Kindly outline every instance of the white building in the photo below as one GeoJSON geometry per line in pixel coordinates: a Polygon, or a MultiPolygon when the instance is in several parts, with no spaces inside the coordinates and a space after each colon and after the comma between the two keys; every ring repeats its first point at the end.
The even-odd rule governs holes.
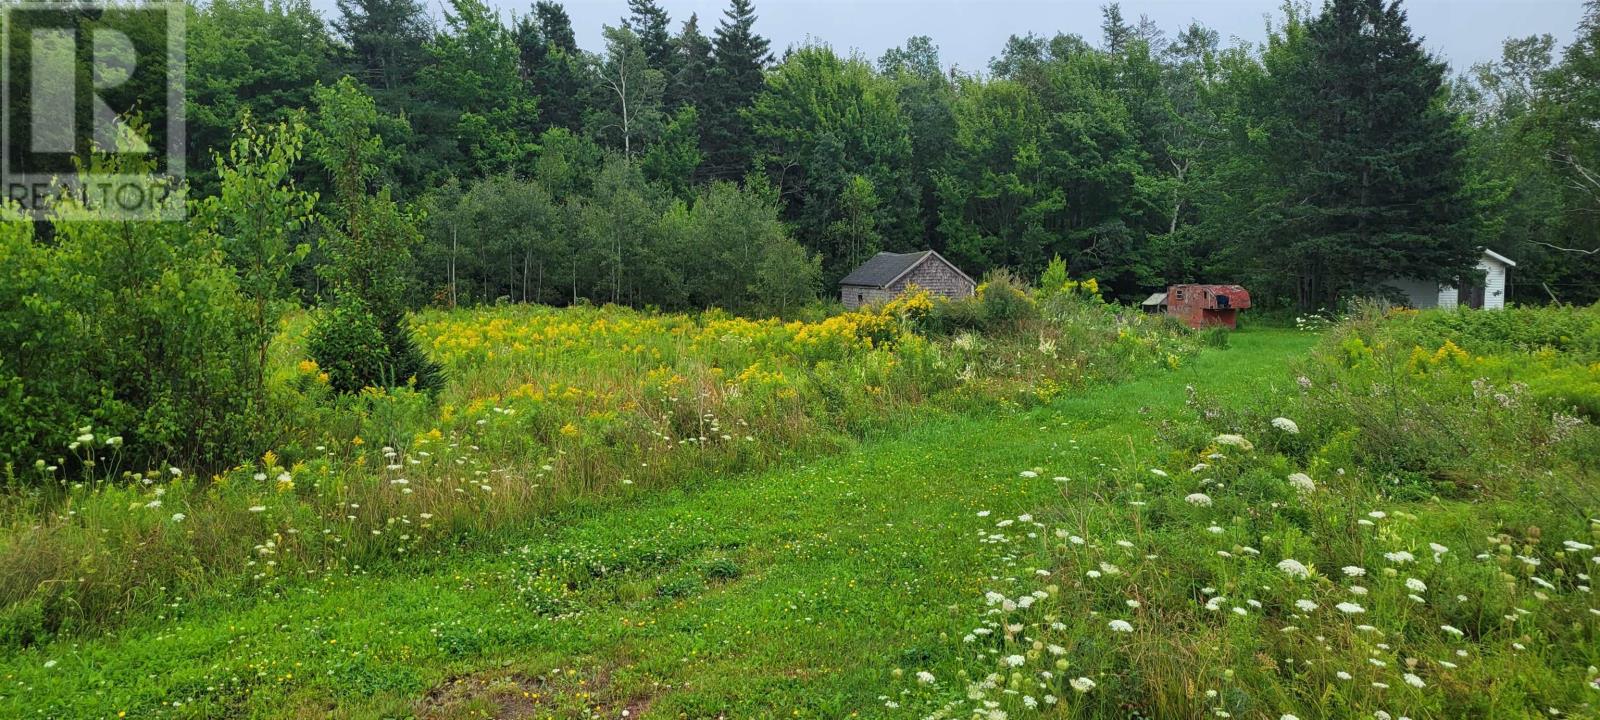
{"type": "Polygon", "coordinates": [[[1397,289],[1407,300],[1407,305],[1417,309],[1441,308],[1452,309],[1462,306],[1477,309],[1501,309],[1505,306],[1509,270],[1517,265],[1514,261],[1489,249],[1483,249],[1477,268],[1484,273],[1483,285],[1464,285],[1460,288],[1411,279],[1391,279],[1387,284],[1397,289]]]}

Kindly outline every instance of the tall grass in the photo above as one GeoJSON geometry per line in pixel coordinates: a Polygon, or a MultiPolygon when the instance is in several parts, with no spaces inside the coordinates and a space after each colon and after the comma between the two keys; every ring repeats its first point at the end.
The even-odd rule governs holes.
{"type": "Polygon", "coordinates": [[[1192,397],[1193,418],[1163,425],[1167,443],[1155,463],[1125,463],[1102,476],[1065,482],[1065,502],[1021,517],[1003,518],[972,552],[990,554],[995,568],[963,645],[970,662],[957,683],[908,687],[900,695],[942,717],[1113,717],[1418,718],[1595,716],[1600,694],[1600,607],[1592,588],[1600,555],[1600,430],[1560,395],[1537,397],[1523,384],[1548,372],[1592,371],[1600,308],[1523,310],[1508,314],[1389,311],[1366,307],[1326,334],[1314,353],[1272,393],[1235,404],[1192,397]]]}
{"type": "MultiPolygon", "coordinates": [[[[662,315],[618,308],[511,306],[422,314],[413,321],[417,336],[447,380],[436,396],[402,387],[338,396],[302,349],[308,318],[291,318],[273,348],[273,390],[287,409],[274,425],[273,451],[206,478],[171,467],[119,473],[103,462],[94,476],[65,474],[78,463],[40,464],[0,500],[0,643],[21,647],[58,635],[115,626],[129,617],[158,616],[164,603],[211,595],[261,592],[325,573],[364,572],[398,559],[487,542],[586,498],[638,492],[695,477],[765,466],[787,455],[823,452],[908,421],[920,408],[1027,406],[1077,386],[1176,364],[1193,346],[1186,333],[1085,297],[1052,300],[1042,315],[998,333],[975,329],[950,338],[925,322],[940,302],[917,293],[887,306],[802,322],[739,318],[716,312],[662,315]]],[[[76,449],[116,454],[106,429],[83,428],[76,449]]]]}

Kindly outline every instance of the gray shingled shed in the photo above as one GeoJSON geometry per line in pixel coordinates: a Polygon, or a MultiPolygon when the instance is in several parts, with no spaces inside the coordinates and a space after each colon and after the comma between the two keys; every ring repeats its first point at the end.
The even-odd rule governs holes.
{"type": "Polygon", "coordinates": [[[955,299],[973,296],[976,287],[975,281],[935,251],[929,250],[911,253],[878,253],[840,281],[840,300],[848,308],[854,309],[865,305],[887,301],[897,296],[912,284],[936,294],[955,299]]]}

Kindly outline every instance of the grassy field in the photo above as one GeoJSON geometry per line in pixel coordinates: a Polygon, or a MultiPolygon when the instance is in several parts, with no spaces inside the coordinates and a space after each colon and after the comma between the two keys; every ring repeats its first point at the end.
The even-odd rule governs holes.
{"type": "Polygon", "coordinates": [[[990,583],[989,557],[970,551],[974,537],[994,525],[978,513],[1018,514],[1062,496],[1054,476],[1094,476],[1113,466],[1151,461],[1165,451],[1156,440],[1165,419],[1184,411],[1187,384],[1226,398],[1248,398],[1269,384],[1291,382],[1281,368],[1311,345],[1311,335],[1255,330],[1233,336],[1231,349],[1208,351],[1179,370],[1079,394],[1009,417],[950,415],[931,419],[898,437],[864,444],[840,455],[757,474],[710,477],[678,487],[578,504],[493,547],[474,546],[367,574],[357,569],[231,601],[173,602],[162,613],[137,620],[104,638],[60,641],[6,658],[0,714],[17,717],[286,716],[382,717],[767,716],[819,717],[884,716],[903,682],[894,668],[952,674],[969,661],[959,643],[974,601],[990,583]]]}

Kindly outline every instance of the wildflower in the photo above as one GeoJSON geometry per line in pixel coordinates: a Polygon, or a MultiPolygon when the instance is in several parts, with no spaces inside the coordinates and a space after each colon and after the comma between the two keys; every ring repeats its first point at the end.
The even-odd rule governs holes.
{"type": "Polygon", "coordinates": [[[265,511],[266,507],[262,505],[255,505],[248,508],[249,512],[254,513],[260,513],[265,511]]]}
{"type": "Polygon", "coordinates": [[[1288,476],[1288,483],[1300,493],[1308,493],[1313,492],[1316,488],[1315,483],[1311,477],[1304,473],[1297,472],[1288,476]]]}
{"type": "Polygon", "coordinates": [[[1426,687],[1426,683],[1418,676],[1412,673],[1403,673],[1403,679],[1407,684],[1419,689],[1426,687]]]}
{"type": "Polygon", "coordinates": [[[1346,566],[1342,568],[1342,572],[1346,575],[1352,577],[1357,577],[1364,576],[1366,573],[1365,569],[1357,566],[1346,566]]]}
{"type": "Polygon", "coordinates": [[[171,518],[172,522],[177,523],[181,523],[186,519],[186,515],[182,512],[173,514],[171,518]]]}
{"type": "Polygon", "coordinates": [[[1310,576],[1310,568],[1295,559],[1287,558],[1277,564],[1278,569],[1288,575],[1295,578],[1305,578],[1310,576]]]}
{"type": "Polygon", "coordinates": [[[1253,444],[1241,435],[1233,434],[1219,434],[1213,440],[1214,444],[1231,446],[1247,452],[1253,450],[1253,444]]]}
{"type": "Polygon", "coordinates": [[[923,684],[932,684],[936,681],[935,677],[931,672],[925,671],[920,671],[915,675],[918,681],[923,684]]]}
{"type": "Polygon", "coordinates": [[[1415,561],[1415,557],[1409,551],[1400,551],[1385,553],[1384,557],[1391,562],[1398,564],[1410,563],[1415,561]]]}
{"type": "Polygon", "coordinates": [[[1348,602],[1342,602],[1336,605],[1336,608],[1340,611],[1347,614],[1357,614],[1364,613],[1365,609],[1359,604],[1348,602]]]}
{"type": "Polygon", "coordinates": [[[1185,497],[1185,501],[1192,505],[1199,507],[1209,507],[1214,503],[1211,497],[1203,493],[1192,493],[1185,497]]]}
{"type": "Polygon", "coordinates": [[[1295,715],[1286,713],[1280,717],[1280,720],[1300,720],[1295,715]]]}
{"type": "Polygon", "coordinates": [[[1037,472],[1030,470],[1026,470],[1019,473],[1020,477],[1027,478],[1035,478],[1039,475],[1037,472]]]}
{"type": "Polygon", "coordinates": [[[1424,582],[1415,578],[1407,578],[1405,582],[1406,587],[1414,592],[1420,593],[1425,592],[1427,588],[1424,582]]]}
{"type": "Polygon", "coordinates": [[[1096,683],[1092,679],[1085,677],[1080,677],[1070,681],[1071,686],[1077,693],[1087,693],[1096,687],[1096,683]]]}
{"type": "Polygon", "coordinates": [[[1464,636],[1464,632],[1458,628],[1450,625],[1441,625],[1440,629],[1457,637],[1461,637],[1464,636]]]}
{"type": "Polygon", "coordinates": [[[1341,670],[1336,673],[1336,676],[1338,679],[1347,681],[1353,679],[1353,677],[1350,673],[1341,670]]]}
{"type": "Polygon", "coordinates": [[[47,669],[52,668],[57,665],[58,660],[53,659],[46,661],[42,666],[47,669]]]}
{"type": "Polygon", "coordinates": [[[1366,595],[1369,591],[1364,586],[1356,585],[1352,585],[1349,589],[1350,592],[1355,595],[1362,596],[1366,595]]]}
{"type": "Polygon", "coordinates": [[[1317,610],[1319,606],[1314,601],[1307,599],[1300,599],[1295,602],[1295,606],[1300,610],[1304,612],[1311,612],[1317,610]]]}
{"type": "Polygon", "coordinates": [[[1290,434],[1298,434],[1299,430],[1298,425],[1293,421],[1285,417],[1276,417],[1271,422],[1272,426],[1280,430],[1290,434]]]}
{"type": "Polygon", "coordinates": [[[1108,623],[1108,626],[1111,630],[1116,632],[1131,633],[1134,629],[1132,625],[1126,621],[1118,619],[1119,620],[1113,620],[1108,623]]]}
{"type": "Polygon", "coordinates": [[[1024,656],[1015,654],[1006,657],[1003,662],[1008,666],[1013,667],[1019,667],[1025,663],[1025,660],[1024,656]]]}
{"type": "Polygon", "coordinates": [[[162,501],[158,499],[146,503],[145,507],[151,509],[156,509],[162,507],[162,501]]]}
{"type": "Polygon", "coordinates": [[[1161,469],[1157,468],[1152,468],[1150,472],[1154,475],[1161,477],[1169,477],[1168,473],[1161,469]]]}
{"type": "Polygon", "coordinates": [[[992,513],[988,510],[978,511],[976,516],[982,518],[987,517],[992,513]]]}

